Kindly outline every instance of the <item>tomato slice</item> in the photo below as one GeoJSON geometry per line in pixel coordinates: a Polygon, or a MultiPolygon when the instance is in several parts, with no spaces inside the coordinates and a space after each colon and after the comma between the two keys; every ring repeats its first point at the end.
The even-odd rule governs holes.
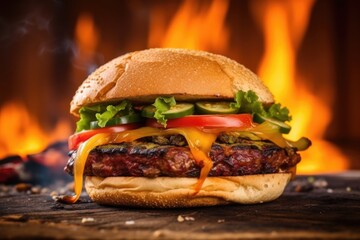
{"type": "Polygon", "coordinates": [[[96,134],[101,133],[111,133],[122,132],[128,130],[135,129],[141,127],[141,124],[137,124],[133,123],[131,124],[124,124],[115,126],[100,128],[91,130],[87,130],[76,133],[70,136],[68,140],[68,145],[70,150],[74,150],[78,148],[80,144],[81,143],[87,140],[96,134]]]}
{"type": "MultiPolygon", "coordinates": [[[[167,120],[167,128],[186,127],[190,127],[213,128],[249,128],[253,126],[252,115],[250,114],[228,114],[224,115],[192,115],[174,119],[167,120]]],[[[163,128],[163,125],[159,124],[155,119],[147,119],[146,125],[152,127],[163,128]]]]}
{"type": "MultiPolygon", "coordinates": [[[[210,129],[215,128],[240,128],[244,129],[253,127],[252,114],[227,114],[225,115],[191,115],[179,118],[167,120],[167,128],[186,127],[197,127],[210,129]]],[[[109,133],[107,132],[115,133],[138,128],[142,126],[141,124],[131,123],[133,124],[126,124],[84,131],[71,135],[68,140],[69,149],[74,150],[78,148],[80,144],[96,134],[101,133],[109,133]]],[[[159,128],[163,128],[163,125],[159,124],[155,119],[149,119],[145,122],[147,126],[159,128]]]]}

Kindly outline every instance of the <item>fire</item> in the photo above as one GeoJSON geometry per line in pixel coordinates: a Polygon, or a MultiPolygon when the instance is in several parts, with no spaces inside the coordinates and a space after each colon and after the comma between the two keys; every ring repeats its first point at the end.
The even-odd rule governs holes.
{"type": "MultiPolygon", "coordinates": [[[[73,132],[72,126],[74,125],[68,120],[59,119],[55,127],[48,131],[35,116],[31,115],[29,111],[24,104],[15,101],[6,103],[0,107],[0,159],[13,154],[19,155],[24,157],[28,154],[32,154],[39,153],[52,143],[59,140],[66,140],[73,132]]],[[[99,40],[99,34],[92,16],[86,13],[84,13],[79,16],[74,30],[75,40],[77,50],[73,60],[73,64],[75,69],[73,75],[73,79],[83,79],[83,75],[87,75],[90,67],[94,67],[92,63],[99,40]]],[[[53,162],[47,162],[48,165],[54,165],[56,160],[56,152],[53,155],[53,162]]]]}
{"type": "Polygon", "coordinates": [[[306,30],[311,9],[314,2],[313,0],[299,1],[268,1],[253,5],[255,15],[263,30],[265,37],[265,52],[259,68],[258,74],[274,94],[277,101],[287,106],[292,112],[293,120],[291,124],[293,128],[289,136],[290,139],[297,139],[303,136],[309,137],[313,141],[313,146],[308,150],[302,153],[302,161],[298,166],[298,173],[331,172],[348,169],[348,164],[346,159],[341,152],[332,144],[323,140],[326,129],[331,119],[330,104],[317,97],[307,89],[301,76],[296,70],[296,57],[297,51],[306,30]]]}
{"type": "Polygon", "coordinates": [[[160,11],[164,11],[164,9],[155,10],[151,16],[150,26],[149,47],[170,47],[194,49],[222,52],[227,49],[229,34],[228,28],[225,25],[225,19],[229,5],[229,1],[212,1],[208,4],[201,5],[201,2],[197,1],[188,0],[183,2],[167,29],[165,23],[166,21],[160,11]]]}
{"type": "MultiPolygon", "coordinates": [[[[264,32],[265,42],[265,51],[257,74],[263,79],[275,96],[276,100],[289,108],[293,117],[291,124],[292,130],[288,138],[295,140],[303,136],[309,137],[314,145],[308,150],[301,153],[303,159],[298,168],[298,173],[318,173],[344,170],[348,168],[347,160],[339,150],[332,144],[323,140],[327,127],[331,119],[330,103],[316,97],[316,95],[308,90],[301,75],[296,70],[296,57],[298,48],[306,31],[314,0],[299,1],[294,0],[290,1],[253,1],[251,6],[255,17],[264,32]]],[[[206,50],[225,53],[231,50],[228,46],[229,31],[225,23],[225,19],[229,5],[229,1],[212,1],[202,6],[198,1],[184,1],[168,25],[163,13],[163,8],[155,9],[151,16],[149,41],[148,42],[149,47],[175,47],[206,50]]]]}
{"type": "Polygon", "coordinates": [[[76,44],[78,48],[80,55],[81,55],[85,58],[91,58],[95,51],[99,41],[99,34],[97,29],[95,25],[93,17],[90,14],[86,13],[82,13],[79,17],[76,24],[75,31],[76,44]]]}
{"type": "Polygon", "coordinates": [[[17,154],[23,157],[29,154],[37,153],[43,150],[51,143],[57,140],[65,140],[71,133],[70,124],[64,120],[59,121],[54,129],[50,132],[44,131],[39,122],[31,115],[23,104],[16,102],[9,102],[0,108],[0,159],[12,154],[17,154]]]}
{"type": "MultiPolygon", "coordinates": [[[[97,48],[99,44],[100,38],[100,33],[91,14],[84,12],[86,13],[81,13],[77,19],[74,31],[74,39],[76,50],[76,52],[73,57],[72,61],[71,78],[81,82],[85,78],[98,67],[97,58],[97,48]]],[[[79,82],[75,83],[78,87],[79,82]]]]}
{"type": "MultiPolygon", "coordinates": [[[[294,140],[302,136],[309,137],[313,142],[313,146],[308,150],[302,153],[302,161],[297,168],[299,173],[315,173],[345,170],[349,167],[347,161],[339,149],[323,139],[332,117],[331,102],[319,98],[308,89],[302,76],[296,69],[296,56],[306,30],[314,0],[306,0],[300,1],[292,0],[290,1],[257,1],[251,2],[254,16],[264,32],[265,51],[258,70],[258,75],[263,79],[275,96],[276,100],[289,108],[293,117],[291,124],[293,128],[288,137],[294,140]]],[[[172,47],[207,50],[213,52],[225,53],[231,51],[229,44],[230,32],[226,22],[226,17],[229,7],[229,0],[197,1],[186,0],[182,2],[177,12],[168,24],[163,11],[167,11],[163,7],[155,8],[150,17],[150,32],[148,42],[148,47],[172,47]]],[[[60,120],[54,130],[48,133],[21,103],[11,102],[2,106],[0,110],[0,158],[12,154],[24,155],[41,151],[51,142],[60,139],[65,139],[72,133],[71,124],[65,121],[60,120]]],[[[73,79],[82,79],[83,70],[79,77],[79,68],[88,68],[93,65],[97,47],[99,43],[100,35],[92,16],[83,12],[78,18],[75,29],[75,40],[78,51],[72,62],[77,68],[73,70],[73,79]]]]}

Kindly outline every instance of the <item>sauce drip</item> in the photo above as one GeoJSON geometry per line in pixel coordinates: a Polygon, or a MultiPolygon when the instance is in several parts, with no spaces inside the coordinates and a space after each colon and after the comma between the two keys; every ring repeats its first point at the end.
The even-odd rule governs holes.
{"type": "MultiPolygon", "coordinates": [[[[197,164],[202,165],[200,176],[197,182],[194,186],[194,194],[199,192],[213,164],[209,156],[212,144],[214,143],[219,133],[226,131],[228,132],[235,131],[248,131],[253,133],[264,139],[270,140],[281,147],[286,147],[290,146],[286,139],[284,139],[278,129],[271,124],[265,122],[259,125],[254,125],[251,129],[222,128],[206,129],[186,127],[180,128],[161,129],[149,127],[144,127],[132,130],[129,130],[117,133],[100,133],[95,135],[86,141],[80,144],[74,163],[74,191],[75,195],[71,196],[64,196],[60,199],[68,203],[75,203],[79,198],[82,190],[83,180],[83,174],[87,157],[92,149],[98,146],[112,143],[131,142],[143,137],[176,134],[180,134],[184,136],[187,142],[191,152],[197,164]]],[[[294,176],[295,169],[292,172],[294,176]]]]}
{"type": "Polygon", "coordinates": [[[79,198],[82,190],[83,180],[83,174],[87,158],[91,150],[96,147],[102,145],[112,143],[131,142],[143,137],[176,134],[181,134],[186,138],[191,152],[195,160],[199,165],[203,165],[199,179],[194,187],[194,195],[199,191],[208,174],[212,167],[212,161],[209,156],[212,144],[216,140],[217,134],[213,133],[206,133],[196,128],[174,128],[165,130],[148,127],[144,127],[138,129],[125,131],[118,133],[100,133],[95,135],[80,145],[74,163],[74,191],[75,195],[71,196],[63,196],[61,200],[68,203],[75,203],[79,198]]]}
{"type": "Polygon", "coordinates": [[[79,198],[82,191],[83,181],[83,174],[87,158],[90,152],[94,147],[108,143],[110,139],[110,134],[108,133],[101,133],[95,135],[86,141],[82,143],[78,149],[78,152],[75,159],[74,164],[74,189],[75,195],[71,196],[62,196],[61,200],[68,203],[75,203],[79,198]]]}

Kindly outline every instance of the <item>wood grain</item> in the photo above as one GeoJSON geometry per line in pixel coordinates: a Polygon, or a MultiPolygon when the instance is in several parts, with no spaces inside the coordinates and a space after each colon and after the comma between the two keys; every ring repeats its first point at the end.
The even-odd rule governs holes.
{"type": "Polygon", "coordinates": [[[318,186],[310,184],[305,176],[299,178],[289,185],[285,193],[277,200],[269,203],[250,205],[232,205],[213,207],[182,209],[149,209],[101,206],[91,202],[86,195],[81,197],[82,203],[67,205],[55,202],[48,194],[31,195],[24,193],[13,194],[0,197],[0,232],[1,238],[53,238],[82,239],[86,238],[97,239],[232,239],[243,238],[247,239],[262,238],[276,239],[281,238],[310,238],[327,239],[344,238],[360,239],[360,174],[349,176],[316,176],[315,181],[321,179],[326,182],[327,186],[318,186]],[[295,192],[300,190],[306,192],[295,192]]]}

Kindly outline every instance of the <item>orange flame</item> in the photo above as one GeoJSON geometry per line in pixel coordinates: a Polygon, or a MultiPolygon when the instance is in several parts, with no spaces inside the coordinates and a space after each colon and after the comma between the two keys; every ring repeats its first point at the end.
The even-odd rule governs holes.
{"type": "MultiPolygon", "coordinates": [[[[73,67],[71,71],[72,79],[82,82],[84,78],[85,78],[97,67],[96,60],[96,53],[100,38],[100,34],[96,26],[92,15],[88,13],[81,13],[77,19],[74,31],[76,49],[77,51],[72,60],[72,65],[73,67]]],[[[76,85],[80,85],[77,82],[76,85]]]]}
{"type": "Polygon", "coordinates": [[[39,123],[34,117],[30,115],[25,106],[20,103],[14,102],[10,102],[2,106],[0,113],[0,159],[11,154],[17,154],[23,157],[27,154],[37,153],[43,150],[51,143],[57,140],[62,140],[67,139],[71,132],[70,123],[64,120],[60,120],[52,132],[45,132],[39,123]]]}
{"type": "MultiPolygon", "coordinates": [[[[23,104],[16,102],[9,102],[0,108],[0,159],[11,154],[17,154],[24,157],[28,154],[35,154],[45,149],[50,144],[58,140],[65,140],[73,133],[72,125],[69,121],[60,119],[54,128],[49,132],[32,116],[23,104]]],[[[75,39],[78,51],[74,60],[74,66],[81,67],[85,66],[86,63],[94,57],[99,38],[98,30],[96,29],[94,21],[91,15],[84,13],[79,16],[75,29],[75,39]]],[[[48,158],[50,162],[44,164],[53,165],[56,161],[56,153],[54,153],[52,158],[48,158]]],[[[74,76],[75,79],[81,79],[83,78],[74,76]]]]}
{"type": "Polygon", "coordinates": [[[160,13],[165,9],[158,11],[155,10],[151,16],[149,41],[148,42],[149,47],[170,47],[218,51],[222,52],[227,48],[229,32],[225,24],[225,19],[229,5],[229,1],[211,1],[210,4],[202,5],[197,1],[188,0],[183,2],[173,19],[171,21],[167,29],[166,29],[164,16],[160,13]]]}
{"type": "MultiPolygon", "coordinates": [[[[294,140],[304,136],[309,137],[314,145],[308,150],[301,153],[303,159],[298,168],[298,173],[306,173],[340,171],[348,168],[348,162],[341,152],[332,144],[323,140],[324,134],[331,119],[330,103],[318,98],[308,90],[301,75],[296,70],[296,55],[307,27],[314,0],[296,1],[298,0],[284,1],[251,1],[255,18],[259,23],[264,33],[265,39],[265,52],[258,71],[259,76],[263,79],[275,96],[276,100],[289,108],[293,117],[292,124],[292,130],[288,137],[294,140]]],[[[177,47],[222,52],[229,51],[228,46],[229,31],[225,24],[225,18],[229,5],[229,1],[213,1],[209,4],[202,5],[197,1],[184,1],[167,27],[163,8],[155,9],[151,16],[150,33],[148,43],[149,47],[177,47]]]]}
{"type": "Polygon", "coordinates": [[[76,24],[75,31],[76,42],[79,49],[80,55],[83,55],[83,57],[88,58],[92,56],[92,55],[95,51],[98,44],[99,39],[99,35],[92,16],[88,13],[84,13],[79,16],[79,17],[76,24]]]}
{"type": "Polygon", "coordinates": [[[304,33],[307,27],[309,17],[314,0],[310,0],[298,1],[294,0],[292,1],[267,1],[255,4],[253,9],[256,17],[262,27],[265,37],[265,52],[259,68],[259,75],[265,82],[275,96],[277,101],[287,106],[292,112],[293,120],[291,124],[293,128],[288,137],[292,139],[297,139],[303,136],[309,137],[313,141],[313,146],[307,151],[302,153],[303,160],[298,166],[298,173],[329,172],[344,170],[348,168],[348,162],[341,152],[333,145],[323,139],[327,127],[332,117],[329,104],[318,98],[307,89],[301,76],[296,70],[296,56],[299,44],[301,43],[304,33]]]}

